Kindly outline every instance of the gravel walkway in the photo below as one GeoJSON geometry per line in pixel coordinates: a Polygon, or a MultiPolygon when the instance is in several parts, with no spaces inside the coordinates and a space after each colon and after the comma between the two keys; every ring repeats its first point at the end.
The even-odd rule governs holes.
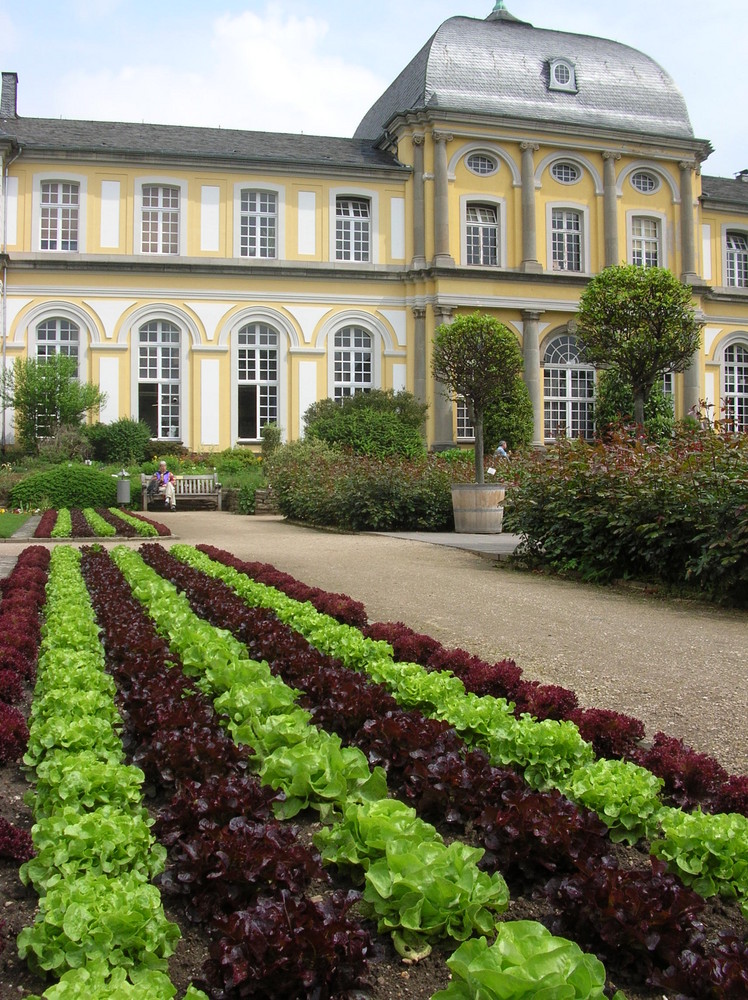
{"type": "MultiPolygon", "coordinates": [[[[624,592],[507,569],[502,563],[453,546],[420,540],[429,536],[330,533],[287,524],[277,517],[241,517],[225,513],[179,511],[161,518],[176,533],[163,544],[209,542],[244,558],[268,562],[311,585],[346,594],[364,603],[371,621],[401,621],[451,647],[460,646],[492,662],[508,656],[516,660],[526,678],[572,687],[583,706],[615,709],[642,719],[650,736],[659,730],[683,739],[697,750],[715,756],[731,772],[748,774],[748,614],[714,608],[694,602],[656,599],[643,593],[624,592]]],[[[14,539],[0,546],[0,575],[5,575],[20,550],[31,542],[14,539]]]]}

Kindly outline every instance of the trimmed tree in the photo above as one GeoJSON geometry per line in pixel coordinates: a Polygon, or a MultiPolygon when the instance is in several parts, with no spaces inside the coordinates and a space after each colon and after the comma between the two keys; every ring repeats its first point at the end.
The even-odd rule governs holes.
{"type": "Polygon", "coordinates": [[[606,268],[590,282],[581,298],[578,316],[579,334],[585,358],[593,365],[615,371],[633,390],[635,423],[644,425],[646,404],[653,386],[668,371],[683,372],[700,344],[700,324],[695,315],[691,290],[665,268],[645,268],[634,265],[620,265],[606,268]]]}
{"type": "Polygon", "coordinates": [[[475,431],[475,483],[484,484],[484,419],[487,408],[511,397],[515,382],[523,367],[522,353],[516,338],[509,329],[493,317],[476,313],[457,316],[451,324],[442,324],[436,329],[433,342],[432,365],[433,376],[456,398],[463,398],[475,431]]]}

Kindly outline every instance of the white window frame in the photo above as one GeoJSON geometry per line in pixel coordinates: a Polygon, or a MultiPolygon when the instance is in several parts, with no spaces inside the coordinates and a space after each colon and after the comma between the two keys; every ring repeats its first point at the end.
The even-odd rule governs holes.
{"type": "Polygon", "coordinates": [[[576,72],[574,64],[569,59],[557,57],[549,60],[549,89],[556,91],[575,93],[577,92],[576,78],[576,72]],[[566,72],[569,77],[565,80],[558,78],[566,72]]]}
{"type": "Polygon", "coordinates": [[[286,217],[286,195],[284,186],[247,179],[234,183],[233,194],[233,256],[242,260],[250,261],[254,264],[261,264],[266,261],[271,262],[286,259],[285,221],[286,217]],[[241,241],[241,225],[242,213],[241,206],[242,194],[246,191],[264,194],[274,194],[276,198],[276,251],[274,257],[250,256],[242,254],[241,241]]]}
{"type": "Polygon", "coordinates": [[[377,191],[371,189],[352,186],[348,187],[332,188],[329,193],[329,260],[336,265],[366,266],[379,263],[380,221],[380,210],[379,195],[377,191]],[[336,250],[337,236],[337,211],[338,199],[366,200],[369,204],[369,250],[368,261],[358,261],[347,258],[338,259],[336,250]]]}
{"type": "Polygon", "coordinates": [[[151,258],[173,258],[186,255],[187,245],[187,182],[171,177],[161,176],[137,177],[135,184],[134,229],[134,250],[136,255],[151,258]],[[163,188],[168,187],[179,189],[178,228],[177,253],[165,253],[160,250],[156,252],[144,251],[142,247],[143,223],[143,189],[152,186],[163,188]]]}
{"type": "Polygon", "coordinates": [[[475,429],[470,420],[466,403],[463,397],[456,398],[456,440],[459,442],[474,442],[475,438],[475,429]]]}
{"type": "MultiPolygon", "coordinates": [[[[178,334],[177,345],[178,349],[179,371],[178,377],[179,393],[177,435],[161,435],[161,389],[158,390],[159,398],[157,435],[151,440],[162,441],[180,441],[186,445],[187,410],[184,388],[187,378],[185,363],[185,342],[188,336],[186,332],[173,317],[166,315],[153,316],[144,318],[133,327],[133,364],[135,375],[133,390],[134,400],[134,412],[138,414],[140,419],[145,419],[140,413],[140,396],[139,387],[141,383],[153,380],[140,378],[140,355],[141,345],[140,334],[143,329],[153,323],[169,324],[178,334]]],[[[156,383],[159,387],[169,381],[161,379],[160,350],[157,363],[158,369],[156,383]]],[[[157,340],[154,345],[158,348],[163,345],[157,340]]]]}
{"type": "Polygon", "coordinates": [[[557,183],[567,186],[571,186],[578,183],[582,179],[583,172],[579,164],[567,158],[557,158],[549,166],[548,171],[552,179],[557,183]],[[560,168],[569,168],[574,171],[574,177],[570,179],[563,179],[556,176],[554,171],[560,168]]]}
{"type": "Polygon", "coordinates": [[[547,270],[552,273],[585,274],[589,273],[589,248],[590,244],[589,211],[587,205],[566,201],[561,202],[549,202],[546,207],[546,238],[547,270]],[[553,217],[554,211],[560,211],[578,214],[580,221],[580,268],[576,270],[555,267],[554,252],[554,238],[553,217]]]}
{"type": "Polygon", "coordinates": [[[245,443],[255,443],[261,441],[261,429],[267,422],[279,425],[280,419],[281,349],[283,333],[273,325],[260,320],[251,320],[240,325],[232,335],[232,382],[237,423],[235,441],[245,443]],[[257,435],[253,437],[239,436],[239,388],[244,385],[256,386],[257,392],[257,435]],[[252,350],[256,355],[256,378],[240,380],[239,370],[241,355],[244,350],[252,350]],[[262,351],[275,355],[272,360],[275,370],[275,378],[261,378],[262,362],[262,351]],[[275,403],[273,408],[267,397],[263,405],[275,411],[262,425],[263,389],[274,388],[275,403]],[[244,345],[240,343],[240,337],[246,331],[251,331],[255,336],[259,336],[260,342],[253,345],[244,345]],[[269,342],[264,344],[260,340],[264,337],[275,337],[274,344],[269,342]]]}
{"type": "Polygon", "coordinates": [[[32,182],[32,251],[47,254],[56,254],[67,253],[79,255],[86,252],[87,196],[87,178],[83,175],[66,172],[57,171],[34,175],[32,182]],[[41,245],[42,203],[42,185],[49,183],[76,184],[78,188],[78,205],[77,250],[42,249],[41,245]]]}
{"type": "Polygon", "coordinates": [[[548,338],[542,352],[544,441],[556,441],[555,428],[561,422],[549,419],[548,412],[555,405],[557,409],[563,408],[565,412],[564,424],[567,437],[580,437],[579,433],[574,433],[574,407],[578,406],[585,409],[585,422],[590,431],[587,440],[594,436],[594,423],[596,376],[594,367],[578,360],[561,363],[548,362],[548,353],[558,341],[564,340],[577,347],[577,359],[579,356],[578,339],[570,333],[559,332],[548,338]],[[584,373],[584,381],[588,386],[592,381],[593,393],[591,397],[574,393],[574,373],[584,373]],[[547,391],[554,371],[563,376],[563,391],[555,393],[547,391]]]}
{"type": "Polygon", "coordinates": [[[631,171],[628,176],[630,186],[637,195],[649,196],[657,193],[662,185],[662,181],[660,176],[652,170],[644,168],[638,168],[631,171]],[[643,175],[649,178],[653,181],[653,187],[646,190],[640,189],[634,182],[634,178],[639,175],[643,175]]]}
{"type": "Polygon", "coordinates": [[[657,224],[659,247],[659,260],[657,267],[668,268],[668,261],[667,242],[665,238],[667,218],[664,213],[644,211],[638,209],[627,210],[626,219],[627,259],[630,264],[634,264],[634,220],[640,218],[654,220],[657,224]]]}
{"type": "Polygon", "coordinates": [[[460,231],[461,265],[472,268],[484,267],[497,268],[506,267],[507,253],[506,216],[506,199],[474,193],[460,196],[460,231]],[[468,264],[468,241],[467,237],[468,223],[468,208],[475,205],[495,208],[497,217],[497,263],[492,265],[488,264],[468,264]]]}
{"type": "Polygon", "coordinates": [[[500,163],[499,159],[494,153],[481,149],[471,149],[464,157],[466,168],[474,175],[480,177],[490,177],[495,175],[499,172],[500,163]],[[492,169],[484,170],[475,169],[470,162],[472,158],[480,158],[487,163],[492,164],[492,169]]]}
{"type": "Polygon", "coordinates": [[[723,282],[724,287],[735,289],[748,289],[748,255],[747,257],[744,269],[744,281],[741,283],[737,281],[729,281],[730,261],[731,253],[736,251],[730,251],[727,244],[728,238],[732,235],[740,236],[745,240],[748,247],[748,231],[737,226],[723,225],[722,230],[721,248],[722,252],[723,282]]]}
{"type": "Polygon", "coordinates": [[[738,421],[734,429],[748,432],[748,334],[743,334],[731,338],[722,348],[720,362],[720,398],[722,410],[719,417],[728,420],[730,416],[727,411],[727,400],[732,399],[738,401],[738,421]],[[732,360],[727,358],[728,352],[740,350],[744,353],[744,358],[732,360]],[[733,378],[733,391],[728,392],[728,374],[733,378]],[[739,391],[742,385],[744,391],[739,391]]]}
{"type": "Polygon", "coordinates": [[[377,353],[377,338],[371,330],[357,323],[350,323],[339,326],[331,335],[330,353],[332,372],[332,388],[331,397],[338,402],[347,397],[370,391],[377,387],[375,375],[375,358],[377,353]],[[348,355],[351,374],[350,379],[339,379],[337,375],[339,353],[348,355]],[[361,357],[368,353],[369,377],[367,381],[356,380],[356,369],[361,363],[361,357]],[[337,345],[338,338],[347,333],[354,335],[351,345],[337,345]],[[355,341],[359,338],[368,337],[369,346],[355,341]],[[343,391],[348,389],[353,391],[343,391]]]}

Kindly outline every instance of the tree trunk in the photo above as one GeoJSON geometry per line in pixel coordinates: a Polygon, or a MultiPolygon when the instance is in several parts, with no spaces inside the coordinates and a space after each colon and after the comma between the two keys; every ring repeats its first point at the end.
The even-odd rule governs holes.
{"type": "Polygon", "coordinates": [[[474,417],[475,445],[475,480],[476,484],[484,484],[483,437],[483,412],[475,412],[474,417]]]}
{"type": "Polygon", "coordinates": [[[644,426],[644,409],[646,397],[644,389],[640,389],[634,388],[634,420],[637,426],[642,427],[644,426]]]}

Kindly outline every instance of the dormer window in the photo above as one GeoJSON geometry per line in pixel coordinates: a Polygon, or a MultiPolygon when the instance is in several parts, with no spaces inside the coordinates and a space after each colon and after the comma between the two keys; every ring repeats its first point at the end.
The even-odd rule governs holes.
{"type": "Polygon", "coordinates": [[[554,59],[550,61],[549,88],[552,90],[576,93],[577,90],[574,65],[568,59],[554,59]]]}

